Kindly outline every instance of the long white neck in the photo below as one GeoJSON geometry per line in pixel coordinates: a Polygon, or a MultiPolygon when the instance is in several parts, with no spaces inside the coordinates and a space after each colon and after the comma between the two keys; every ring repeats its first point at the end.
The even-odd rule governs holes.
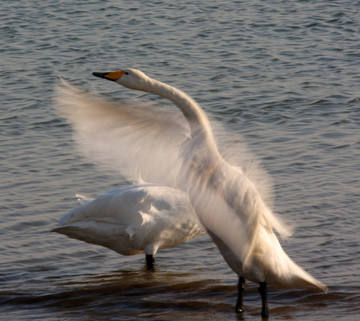
{"type": "Polygon", "coordinates": [[[146,91],[151,93],[156,94],[171,101],[180,109],[187,120],[189,124],[191,132],[193,137],[196,135],[201,135],[204,140],[209,144],[216,148],[216,144],[213,135],[210,123],[206,115],[198,104],[189,96],[180,90],[153,79],[150,80],[148,84],[146,91]]]}

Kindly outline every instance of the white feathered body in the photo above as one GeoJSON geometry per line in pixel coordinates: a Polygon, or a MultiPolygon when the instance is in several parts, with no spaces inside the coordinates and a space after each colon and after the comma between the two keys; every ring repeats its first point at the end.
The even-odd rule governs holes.
{"type": "Polygon", "coordinates": [[[326,292],[327,288],[324,284],[314,278],[289,258],[281,246],[274,232],[285,238],[291,234],[291,228],[283,223],[271,210],[266,204],[255,186],[240,167],[231,166],[218,155],[216,148],[204,140],[194,138],[195,146],[188,145],[185,153],[184,170],[189,196],[201,223],[218,247],[229,266],[239,275],[254,282],[266,282],[277,287],[297,288],[316,287],[326,292]],[[203,145],[197,142],[204,141],[203,145]]]}
{"type": "Polygon", "coordinates": [[[93,199],[89,199],[79,195],[80,206],[72,210],[61,219],[58,227],[54,231],[82,241],[103,246],[124,255],[132,255],[142,252],[154,255],[158,249],[173,247],[203,233],[203,229],[197,220],[187,194],[175,188],[155,185],[139,185],[116,189],[100,195],[93,199]]]}
{"type": "Polygon", "coordinates": [[[129,70],[129,76],[124,76],[118,82],[127,87],[157,94],[174,102],[183,113],[187,120],[167,114],[163,118],[161,113],[148,111],[140,108],[138,113],[121,104],[117,106],[99,98],[94,99],[83,92],[69,88],[62,90],[62,94],[57,99],[61,113],[72,123],[75,129],[75,138],[80,148],[87,156],[91,153],[98,162],[113,168],[115,163],[119,171],[129,179],[135,179],[139,174],[148,181],[175,186],[187,192],[199,220],[218,247],[229,266],[239,275],[254,282],[263,282],[282,287],[317,287],[326,292],[326,286],[314,278],[291,260],[283,250],[274,232],[277,231],[282,237],[290,234],[288,228],[276,217],[265,203],[256,186],[243,171],[241,164],[230,165],[219,153],[208,118],[198,105],[183,92],[154,80],[135,70],[129,70]],[[127,83],[126,77],[135,77],[127,83]]]}

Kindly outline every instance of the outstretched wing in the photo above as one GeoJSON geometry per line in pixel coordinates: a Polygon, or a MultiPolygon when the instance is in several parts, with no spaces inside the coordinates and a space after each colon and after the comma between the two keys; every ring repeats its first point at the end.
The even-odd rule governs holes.
{"type": "Polygon", "coordinates": [[[181,113],[176,110],[165,110],[162,106],[151,107],[111,101],[75,88],[65,83],[66,86],[58,87],[55,99],[56,107],[61,116],[65,117],[73,128],[73,136],[79,151],[85,156],[94,162],[107,168],[119,172],[129,180],[136,183],[139,177],[149,182],[171,185],[173,186],[180,166],[180,146],[188,139],[189,129],[187,124],[181,113]]]}
{"type": "MultiPolygon", "coordinates": [[[[55,100],[58,111],[72,125],[74,132],[74,139],[80,152],[92,161],[109,169],[119,172],[130,181],[137,182],[139,177],[148,182],[172,186],[181,187],[180,177],[187,180],[186,173],[182,173],[185,151],[197,145],[192,144],[188,124],[182,114],[176,109],[165,109],[160,106],[135,105],[111,101],[75,88],[69,85],[58,88],[55,100]]],[[[213,128],[218,139],[219,150],[223,158],[233,165],[239,166],[244,174],[251,179],[255,178],[257,190],[262,190],[263,185],[268,187],[267,176],[259,166],[252,171],[254,157],[244,149],[244,144],[232,144],[232,137],[225,131],[213,123],[213,128]]],[[[271,229],[276,229],[283,235],[287,234],[288,230],[270,211],[266,211],[260,215],[255,211],[251,211],[252,215],[246,215],[242,217],[240,211],[229,214],[229,226],[241,225],[244,230],[244,240],[240,243],[247,244],[244,257],[251,253],[259,224],[264,224],[271,229]]],[[[215,226],[220,226],[222,217],[219,213],[230,212],[229,200],[223,197],[217,199],[211,191],[202,188],[198,191],[202,198],[194,206],[209,207],[209,213],[215,226]]],[[[231,193],[241,193],[236,187],[231,193]]],[[[263,197],[269,189],[265,188],[265,193],[261,193],[263,197]]],[[[241,227],[233,229],[237,233],[241,227]]]]}

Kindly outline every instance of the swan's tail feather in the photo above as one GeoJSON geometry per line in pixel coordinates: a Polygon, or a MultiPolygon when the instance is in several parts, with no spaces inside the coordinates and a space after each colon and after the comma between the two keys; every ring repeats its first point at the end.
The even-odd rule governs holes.
{"type": "Polygon", "coordinates": [[[320,281],[316,279],[302,268],[289,258],[287,258],[291,261],[289,265],[291,269],[292,273],[291,278],[292,276],[293,281],[295,284],[300,283],[298,284],[306,288],[307,287],[314,287],[319,289],[326,293],[327,293],[328,289],[327,286],[320,281]]]}
{"type": "Polygon", "coordinates": [[[313,278],[313,281],[308,283],[310,286],[314,286],[319,289],[325,293],[329,292],[328,291],[328,287],[320,281],[313,278]]]}
{"type": "Polygon", "coordinates": [[[262,264],[267,263],[267,267],[265,273],[265,279],[269,282],[276,286],[286,288],[317,288],[326,293],[328,289],[322,282],[316,279],[291,259],[284,251],[274,234],[269,238],[263,234],[263,241],[273,245],[266,251],[264,251],[259,263],[262,264]]]}
{"type": "Polygon", "coordinates": [[[320,281],[316,279],[307,272],[304,270],[299,266],[294,263],[296,266],[296,271],[290,277],[290,279],[285,286],[286,287],[303,288],[317,288],[326,293],[328,292],[328,288],[325,284],[320,281]]]}

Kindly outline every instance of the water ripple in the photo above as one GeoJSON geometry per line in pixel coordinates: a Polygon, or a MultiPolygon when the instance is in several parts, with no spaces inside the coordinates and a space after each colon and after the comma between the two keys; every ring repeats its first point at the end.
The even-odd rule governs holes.
{"type": "Polygon", "coordinates": [[[65,2],[2,1],[0,16],[1,89],[0,142],[1,149],[0,244],[0,307],[7,319],[18,320],[105,320],[210,320],[259,319],[259,299],[256,287],[249,283],[246,296],[246,311],[241,318],[232,313],[236,292],[236,278],[209,239],[205,236],[175,249],[158,253],[156,273],[146,274],[142,256],[124,257],[97,247],[67,239],[49,232],[64,213],[76,205],[73,195],[79,192],[95,194],[126,184],[119,174],[103,172],[77,155],[73,147],[71,128],[52,109],[53,88],[61,76],[73,83],[114,98],[164,101],[155,97],[126,90],[92,79],[91,72],[131,66],[142,69],[150,75],[186,91],[202,105],[208,114],[226,127],[222,133],[229,141],[249,147],[257,165],[259,160],[273,178],[275,209],[280,215],[296,225],[295,235],[283,245],[292,258],[329,286],[330,292],[326,295],[297,290],[286,291],[272,289],[269,295],[271,313],[276,320],[348,320],[358,316],[360,258],[358,232],[359,221],[358,206],[360,185],[359,92],[359,1],[254,1],[216,2],[187,1],[177,3],[161,0],[154,2],[107,1],[65,2]]]}

